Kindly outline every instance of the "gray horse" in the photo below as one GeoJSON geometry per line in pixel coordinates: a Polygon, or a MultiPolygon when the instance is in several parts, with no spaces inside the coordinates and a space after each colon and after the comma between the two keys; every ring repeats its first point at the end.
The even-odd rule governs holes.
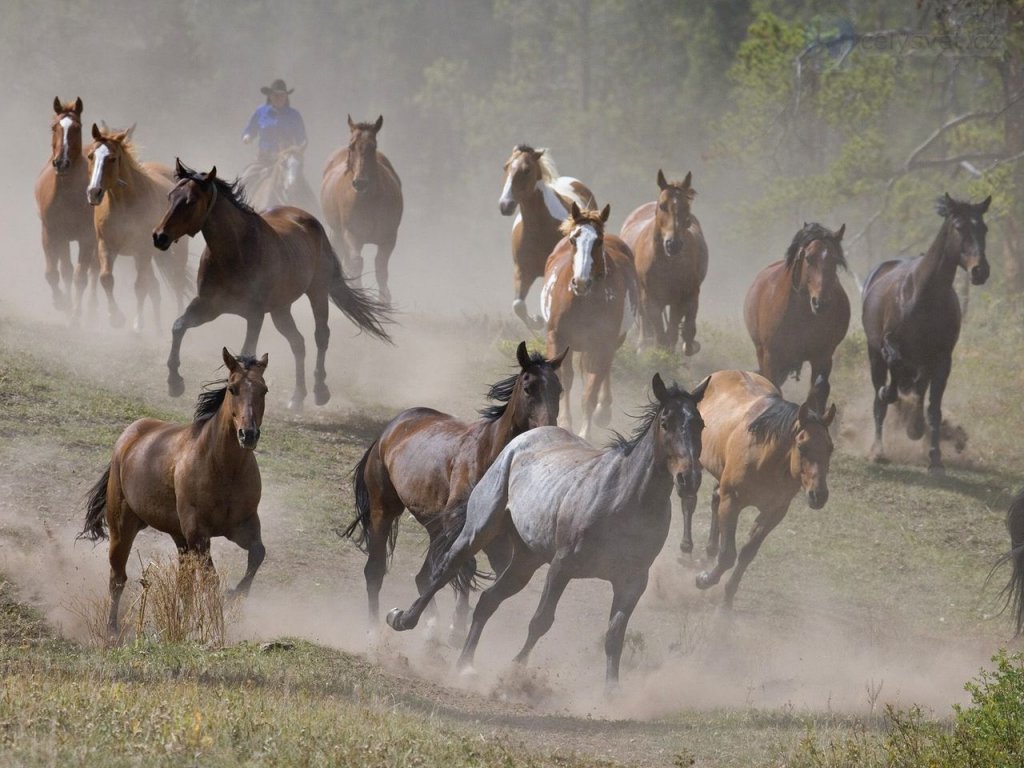
{"type": "Polygon", "coordinates": [[[447,541],[436,547],[432,582],[407,612],[394,608],[387,616],[388,625],[399,631],[412,629],[435,593],[446,585],[478,551],[503,536],[513,548],[509,565],[481,595],[458,663],[461,670],[470,667],[484,624],[504,600],[522,590],[542,563],[551,563],[540,603],[529,625],[528,639],[515,660],[523,664],[536,643],[552,624],[557,603],[569,581],[576,578],[600,578],[613,584],[613,598],[605,646],[607,660],[606,686],[614,688],[618,680],[620,658],[628,620],[647,585],[649,568],[666,541],[671,515],[670,497],[674,486],[681,497],[696,495],[701,479],[700,451],[703,423],[697,407],[709,380],[702,381],[691,395],[677,386],[667,388],[657,373],[651,383],[655,397],[630,438],[621,437],[602,451],[564,429],[544,426],[520,435],[504,449],[471,493],[462,523],[455,521],[447,541]]]}

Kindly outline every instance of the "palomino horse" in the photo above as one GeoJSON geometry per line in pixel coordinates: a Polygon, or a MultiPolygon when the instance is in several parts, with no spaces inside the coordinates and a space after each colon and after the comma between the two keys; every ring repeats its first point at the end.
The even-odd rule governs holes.
{"type": "Polygon", "coordinates": [[[234,591],[245,596],[265,554],[257,509],[261,496],[260,472],[253,452],[259,439],[267,388],[263,380],[268,358],[234,357],[224,348],[222,355],[229,374],[222,387],[203,392],[198,399],[193,424],[179,425],[151,418],[136,420],[118,438],[109,465],[90,493],[85,523],[79,537],[97,541],[109,537],[110,587],[111,604],[108,626],[112,634],[117,632],[119,602],[127,579],[125,568],[136,534],[148,525],[171,536],[180,552],[196,552],[209,561],[210,538],[221,535],[248,551],[248,569],[234,591]]]}
{"type": "MultiPolygon", "coordinates": [[[[592,421],[600,427],[608,426],[612,402],[610,372],[614,355],[634,322],[637,304],[637,280],[629,247],[615,235],[605,235],[604,226],[611,210],[607,204],[602,212],[582,211],[572,202],[569,217],[563,224],[562,231],[565,236],[551,254],[545,270],[541,301],[543,316],[547,323],[547,354],[549,358],[568,347],[580,354],[580,365],[585,378],[582,400],[583,424],[580,436],[589,438],[592,421]]],[[[568,429],[572,428],[570,397],[574,373],[570,355],[559,372],[564,387],[558,423],[568,429]]]]}
{"type": "Polygon", "coordinates": [[[307,391],[305,381],[305,342],[292,317],[290,305],[304,293],[309,299],[314,317],[317,357],[314,372],[315,403],[323,406],[330,398],[324,364],[330,333],[328,326],[328,298],[357,326],[378,338],[391,342],[381,323],[388,319],[386,309],[346,282],[338,260],[319,221],[306,211],[286,205],[258,214],[246,202],[237,186],[217,178],[215,166],[208,174],[199,174],[176,160],[176,184],[170,192],[166,213],[152,232],[152,244],[164,251],[182,236],[194,236],[201,231],[207,244],[200,259],[196,296],[173,325],[171,350],[168,360],[168,391],[171,396],[181,396],[185,383],[179,372],[181,343],[186,331],[228,312],[245,318],[248,326],[241,354],[253,355],[266,314],[289,343],[295,359],[295,389],[288,407],[301,410],[307,391]]]}
{"type": "Polygon", "coordinates": [[[647,584],[650,566],[664,545],[670,525],[672,488],[682,496],[695,495],[699,487],[702,420],[697,407],[706,386],[706,379],[690,394],[675,386],[667,388],[656,373],[652,385],[655,398],[630,439],[620,437],[613,446],[600,450],[559,427],[544,427],[521,434],[504,449],[471,493],[463,525],[454,526],[446,539],[452,543],[443,554],[434,548],[434,575],[429,587],[407,611],[391,610],[386,621],[398,631],[415,628],[421,613],[433,595],[460,572],[476,553],[501,537],[513,547],[509,563],[479,599],[458,666],[469,667],[485,623],[503,601],[523,589],[541,564],[550,563],[540,603],[529,624],[528,638],[515,660],[523,664],[537,641],[552,626],[556,606],[570,579],[599,578],[612,583],[613,597],[606,638],[606,686],[617,685],[623,641],[629,619],[647,584]]]}
{"type": "Polygon", "coordinates": [[[1016,636],[1020,636],[1024,630],[1024,489],[1021,489],[1013,500],[1008,510],[1006,523],[1011,541],[1011,550],[999,558],[990,573],[990,577],[998,567],[1007,562],[1011,564],[1012,570],[1010,579],[1000,595],[1006,598],[1003,610],[1007,607],[1011,607],[1015,624],[1016,636]]]}
{"type": "Polygon", "coordinates": [[[838,279],[837,268],[847,268],[841,242],[845,229],[845,223],[834,233],[818,223],[806,224],[794,237],[783,260],[774,262],[760,271],[747,293],[744,305],[744,319],[756,351],[760,373],[780,389],[789,375],[798,375],[805,361],[810,362],[810,395],[820,395],[820,401],[810,403],[821,413],[827,405],[830,389],[828,381],[831,372],[833,351],[846,335],[850,318],[849,300],[838,279]]]}
{"type": "MultiPolygon", "coordinates": [[[[776,387],[761,375],[738,371],[725,371],[713,373],[699,409],[706,424],[701,459],[702,467],[719,481],[712,497],[712,514],[707,556],[718,558],[714,568],[697,576],[697,587],[704,590],[718,583],[724,573],[736,565],[725,587],[725,605],[731,606],[741,578],[768,534],[783,520],[794,497],[802,488],[812,509],[822,509],[828,498],[827,478],[833,446],[828,429],[835,416],[835,405],[821,416],[806,403],[802,407],[784,400],[776,387]],[[741,510],[752,505],[759,511],[748,541],[736,557],[736,531],[741,510]]],[[[681,548],[684,553],[692,552],[691,522],[696,500],[691,498],[684,501],[684,531],[681,548]]]]}
{"type": "MultiPolygon", "coordinates": [[[[124,316],[118,307],[114,295],[114,263],[119,253],[126,253],[135,257],[137,276],[135,287],[137,306],[134,328],[141,331],[143,324],[143,307],[146,296],[150,299],[156,324],[160,324],[160,290],[153,269],[154,252],[150,236],[151,222],[157,219],[163,209],[165,196],[172,186],[166,167],[151,163],[139,164],[131,140],[134,127],[121,131],[102,130],[94,123],[92,127],[93,142],[88,152],[90,178],[86,192],[87,201],[94,207],[94,221],[98,244],[100,282],[106,293],[111,325],[121,327],[124,323],[124,316]]],[[[177,297],[179,312],[184,306],[186,296],[192,288],[192,281],[187,273],[188,244],[184,242],[174,248],[170,256],[158,260],[158,267],[177,297]]]]}
{"type": "Polygon", "coordinates": [[[505,181],[499,201],[501,215],[510,216],[517,211],[512,230],[513,277],[515,296],[513,307],[515,314],[531,329],[543,328],[543,319],[528,317],[525,299],[534,281],[544,275],[546,261],[554,248],[562,238],[561,226],[573,203],[584,209],[597,209],[597,204],[591,191],[578,180],[571,177],[559,177],[553,161],[546,149],[536,149],[522,143],[514,147],[511,155],[504,165],[505,181]]]}
{"type": "Polygon", "coordinates": [[[660,168],[656,179],[660,190],[657,201],[644,204],[629,214],[620,231],[620,235],[633,251],[640,289],[641,345],[653,338],[659,347],[675,351],[681,326],[684,354],[688,356],[698,353],[701,345],[696,340],[696,320],[701,286],[708,270],[708,250],[699,222],[691,212],[691,205],[696,193],[691,184],[692,174],[688,172],[683,182],[668,182],[660,168]]]}
{"type": "Polygon", "coordinates": [[[383,124],[382,115],[373,123],[354,123],[349,115],[350,140],[348,146],[338,150],[328,159],[323,176],[320,197],[325,223],[330,227],[343,258],[346,273],[359,285],[363,270],[362,248],[367,244],[376,244],[375,271],[379,294],[382,302],[390,305],[391,295],[388,286],[388,264],[395,245],[403,210],[401,181],[387,157],[377,149],[377,135],[383,124]]]}
{"type": "Polygon", "coordinates": [[[888,406],[897,401],[901,394],[913,395],[914,411],[907,423],[907,436],[913,440],[920,439],[925,433],[924,394],[931,387],[926,421],[930,432],[929,473],[944,473],[940,448],[942,420],[941,403],[951,369],[952,353],[958,338],[961,324],[961,310],[953,282],[958,266],[968,272],[972,284],[981,285],[988,279],[990,271],[985,252],[986,225],[982,219],[991,201],[991,196],[977,204],[953,200],[947,193],[937,201],[937,211],[944,221],[927,254],[911,259],[885,261],[873,269],[864,282],[862,320],[866,335],[874,395],[875,438],[871,457],[883,462],[882,429],[888,406]]]}
{"type": "MultiPolygon", "coordinates": [[[[523,341],[516,351],[520,372],[492,385],[487,397],[499,403],[481,410],[483,418],[471,424],[429,408],[413,408],[396,415],[364,455],[354,472],[355,506],[359,516],[343,533],[350,538],[358,531],[357,545],[368,554],[365,573],[371,622],[377,622],[380,589],[395,540],[397,519],[405,508],[424,526],[432,542],[443,533],[443,527],[456,508],[465,504],[472,489],[503,448],[520,433],[538,427],[556,424],[561,386],[556,372],[565,354],[549,361],[536,354],[530,356],[523,341]]],[[[467,590],[459,588],[453,636],[463,636],[468,612],[467,590]]],[[[426,589],[431,575],[426,561],[415,579],[421,593],[426,589]]],[[[488,553],[495,573],[504,567],[503,553],[494,547],[488,553]]],[[[459,583],[462,588],[472,580],[473,567],[459,583]]]]}
{"type": "Polygon", "coordinates": [[[83,154],[81,116],[83,104],[80,98],[65,104],[55,97],[53,104],[55,117],[51,125],[51,157],[40,173],[35,186],[35,195],[41,223],[42,243],[46,262],[45,277],[51,288],[54,306],[60,310],[70,310],[73,321],[80,317],[82,298],[90,273],[95,277],[97,271],[96,238],[92,211],[83,194],[89,180],[88,163],[83,154]],[[78,243],[78,262],[72,271],[70,244],[73,240],[78,243]]]}
{"type": "Polygon", "coordinates": [[[280,151],[272,164],[265,168],[247,169],[243,176],[249,175],[253,180],[245,184],[246,194],[251,206],[259,212],[276,206],[291,205],[315,214],[316,199],[304,174],[303,163],[306,144],[290,146],[280,151]]]}

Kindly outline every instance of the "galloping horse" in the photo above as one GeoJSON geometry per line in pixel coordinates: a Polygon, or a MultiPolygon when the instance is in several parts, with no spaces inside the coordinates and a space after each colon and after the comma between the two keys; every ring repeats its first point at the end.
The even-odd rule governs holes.
{"type": "Polygon", "coordinates": [[[60,310],[70,310],[72,319],[80,318],[82,298],[90,273],[97,274],[96,237],[92,210],[83,196],[89,177],[86,160],[83,153],[81,117],[83,104],[80,98],[65,104],[55,97],[53,104],[55,118],[51,125],[51,156],[36,180],[35,195],[41,223],[42,244],[46,262],[45,277],[51,288],[54,306],[60,310]],[[78,261],[72,272],[69,244],[73,241],[78,242],[78,261]]]}
{"type": "Polygon", "coordinates": [[[512,230],[513,277],[515,296],[513,307],[515,314],[531,329],[543,328],[543,319],[528,317],[525,299],[534,281],[544,275],[546,260],[562,237],[561,226],[573,202],[581,209],[597,209],[597,204],[591,191],[578,180],[571,177],[559,177],[553,161],[546,149],[536,149],[522,143],[514,147],[511,155],[504,165],[505,181],[499,201],[501,215],[510,216],[518,209],[512,230]]]}
{"type": "Polygon", "coordinates": [[[691,186],[692,175],[689,171],[682,182],[668,182],[659,168],[657,180],[660,191],[657,201],[644,204],[629,214],[620,231],[620,235],[633,251],[640,289],[641,345],[653,338],[659,347],[671,350],[675,349],[681,326],[684,355],[695,355],[701,348],[696,339],[696,320],[701,286],[708,270],[708,250],[699,222],[690,210],[696,192],[691,186]]]}
{"type": "Polygon", "coordinates": [[[268,358],[234,357],[225,348],[222,353],[229,375],[222,387],[201,393],[192,425],[178,425],[151,418],[136,420],[118,438],[109,465],[90,493],[84,527],[78,537],[96,541],[109,537],[110,587],[111,606],[107,625],[112,634],[117,632],[119,602],[127,579],[125,568],[136,534],[148,525],[171,536],[180,552],[197,552],[213,567],[209,554],[211,537],[223,536],[248,551],[247,570],[234,592],[245,595],[265,555],[257,509],[261,496],[260,472],[253,452],[259,439],[267,388],[263,380],[268,358]]]}
{"type": "Polygon", "coordinates": [[[845,224],[834,233],[818,223],[806,224],[794,237],[783,260],[774,262],[760,271],[747,293],[744,305],[744,319],[756,351],[760,373],[780,389],[789,375],[798,375],[805,361],[810,362],[810,394],[820,396],[820,401],[810,403],[821,413],[826,408],[830,391],[829,380],[834,350],[846,335],[850,318],[849,300],[837,277],[837,268],[848,268],[841,245],[845,224]]]}
{"type": "Polygon", "coordinates": [[[246,185],[247,196],[252,207],[259,212],[276,206],[291,205],[315,214],[316,199],[304,174],[303,163],[306,144],[290,146],[280,151],[272,164],[262,172],[254,182],[246,185]]]}
{"type": "Polygon", "coordinates": [[[358,286],[363,272],[362,248],[367,244],[376,244],[375,270],[380,300],[389,305],[392,298],[388,286],[388,264],[397,239],[397,234],[403,211],[403,199],[401,181],[387,157],[377,149],[377,135],[383,124],[382,114],[374,123],[354,123],[349,115],[350,140],[347,147],[339,149],[328,159],[323,175],[320,198],[325,221],[331,229],[344,261],[345,270],[358,286]]]}
{"type": "MultiPolygon", "coordinates": [[[[567,347],[579,353],[581,369],[585,377],[582,401],[583,425],[580,435],[588,439],[592,421],[600,427],[608,426],[612,401],[610,372],[614,355],[634,322],[637,304],[637,280],[629,247],[615,235],[605,234],[604,227],[610,212],[608,204],[601,212],[581,210],[572,202],[569,216],[562,225],[563,238],[552,252],[546,266],[541,297],[542,314],[547,323],[547,357],[551,357],[567,347]]],[[[560,409],[559,425],[572,429],[570,397],[574,374],[571,355],[563,363],[560,375],[564,387],[560,409]]]]}
{"type": "MultiPolygon", "coordinates": [[[[154,253],[149,230],[152,221],[160,215],[165,197],[172,185],[167,167],[152,163],[138,163],[131,140],[134,126],[124,131],[101,130],[94,122],[92,129],[93,142],[88,152],[90,178],[86,192],[87,201],[93,206],[95,229],[97,236],[101,283],[106,293],[111,325],[121,327],[125,320],[116,302],[113,291],[114,284],[113,267],[118,253],[126,253],[135,257],[137,276],[135,287],[137,306],[134,328],[141,331],[143,325],[143,307],[146,296],[150,299],[156,324],[160,323],[160,289],[153,271],[154,253]]],[[[192,281],[187,272],[187,242],[174,247],[170,256],[158,260],[158,267],[176,295],[179,312],[184,306],[186,295],[192,288],[192,281]]]]}
{"type": "Polygon", "coordinates": [[[387,310],[347,283],[324,230],[314,216],[298,208],[283,206],[258,214],[246,202],[237,186],[217,178],[215,166],[208,174],[199,174],[176,160],[176,184],[170,192],[168,209],[152,233],[152,243],[164,251],[180,238],[202,232],[207,245],[201,257],[197,281],[198,293],[173,325],[171,350],[168,360],[168,394],[180,397],[185,383],[179,372],[181,343],[186,331],[228,312],[245,318],[248,326],[241,354],[250,356],[255,350],[266,313],[289,343],[295,359],[295,389],[288,408],[301,409],[307,392],[305,382],[305,342],[292,317],[290,305],[304,293],[309,299],[314,316],[317,353],[314,390],[315,402],[321,406],[330,400],[324,364],[330,333],[328,326],[328,297],[360,328],[385,341],[391,341],[381,323],[387,320],[387,310]]]}
{"type": "Polygon", "coordinates": [[[883,461],[882,428],[888,407],[903,394],[912,394],[915,398],[913,414],[907,424],[907,436],[913,440],[920,439],[925,433],[924,394],[930,388],[927,423],[930,432],[929,473],[944,473],[940,448],[942,421],[941,404],[951,367],[952,352],[958,339],[961,323],[961,310],[953,282],[958,266],[968,271],[973,285],[984,284],[991,273],[985,252],[986,225],[982,219],[991,201],[991,196],[977,204],[954,200],[947,194],[937,200],[936,211],[945,220],[927,253],[917,258],[882,262],[870,273],[864,283],[862,320],[866,335],[874,395],[875,439],[871,454],[876,461],[883,461]]]}
{"type": "Polygon", "coordinates": [[[650,566],[662,548],[670,526],[672,488],[682,496],[695,495],[699,487],[702,420],[697,408],[707,380],[690,394],[675,386],[667,388],[656,373],[651,384],[655,398],[630,439],[620,437],[611,447],[600,450],[559,427],[544,427],[523,433],[505,448],[471,493],[463,525],[453,526],[446,538],[451,547],[435,549],[433,578],[428,588],[406,612],[394,608],[387,616],[388,624],[398,631],[414,628],[431,597],[462,570],[476,553],[501,537],[512,543],[509,563],[479,599],[458,664],[462,669],[470,665],[485,623],[503,601],[523,589],[541,564],[550,563],[540,604],[530,622],[528,637],[515,661],[524,663],[537,641],[552,625],[557,604],[570,579],[599,578],[612,583],[613,597],[606,639],[606,686],[617,685],[620,659],[627,623],[647,584],[650,566]]]}
{"type": "MultiPolygon", "coordinates": [[[[471,424],[429,408],[411,408],[397,415],[365,453],[354,472],[355,506],[359,515],[343,533],[350,538],[358,531],[357,545],[369,555],[365,568],[370,620],[375,624],[378,618],[380,590],[397,531],[393,526],[404,509],[408,509],[433,540],[443,534],[443,527],[456,508],[465,504],[472,489],[503,448],[520,433],[538,427],[556,424],[561,388],[556,372],[566,352],[551,361],[528,353],[523,341],[516,351],[520,372],[492,385],[487,397],[500,403],[481,410],[483,418],[471,424]]],[[[459,588],[453,635],[463,635],[468,611],[468,597],[465,588],[459,588]]],[[[504,567],[504,554],[497,546],[489,551],[493,571],[498,572],[504,567]]],[[[426,589],[431,575],[426,561],[415,579],[421,593],[426,589]]],[[[458,586],[464,587],[476,569],[472,568],[458,586]]]]}
{"type": "MultiPolygon", "coordinates": [[[[828,429],[835,416],[834,404],[821,416],[807,403],[800,406],[784,400],[776,387],[761,375],[739,371],[725,371],[713,373],[699,409],[706,426],[700,463],[718,482],[712,497],[712,515],[707,555],[718,559],[713,569],[697,575],[697,587],[704,590],[718,583],[722,575],[736,564],[725,588],[725,604],[730,607],[743,575],[767,535],[783,520],[796,493],[803,489],[811,509],[822,509],[828,498],[827,478],[833,446],[828,429]],[[736,532],[740,512],[751,505],[759,511],[749,538],[737,557],[736,532]]],[[[691,521],[696,499],[684,499],[684,533],[680,548],[685,554],[692,551],[691,521]]]]}

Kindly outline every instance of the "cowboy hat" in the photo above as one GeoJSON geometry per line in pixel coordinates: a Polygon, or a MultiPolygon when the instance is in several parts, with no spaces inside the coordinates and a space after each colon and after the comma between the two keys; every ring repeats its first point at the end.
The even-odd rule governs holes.
{"type": "Polygon", "coordinates": [[[279,93],[291,94],[294,89],[287,89],[287,87],[284,80],[280,79],[275,79],[269,87],[265,86],[261,87],[261,93],[265,95],[269,95],[276,92],[279,93]]]}

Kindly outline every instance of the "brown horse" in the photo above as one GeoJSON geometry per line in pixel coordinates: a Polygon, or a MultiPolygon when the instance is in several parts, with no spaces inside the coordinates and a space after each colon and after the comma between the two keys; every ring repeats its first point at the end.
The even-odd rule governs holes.
{"type": "MultiPolygon", "coordinates": [[[[582,211],[572,202],[569,216],[562,225],[563,238],[556,246],[546,264],[541,300],[542,313],[547,325],[547,354],[549,358],[567,348],[579,353],[581,369],[585,377],[582,400],[583,426],[580,435],[588,439],[592,421],[600,427],[606,427],[610,421],[612,400],[610,374],[613,358],[635,320],[637,304],[637,281],[631,250],[619,237],[603,232],[611,209],[607,204],[602,211],[582,211]]],[[[566,359],[560,371],[563,388],[559,425],[571,430],[572,422],[569,398],[574,376],[571,354],[566,359]]]]}
{"type": "Polygon", "coordinates": [[[513,307],[515,314],[531,329],[541,328],[545,324],[541,318],[530,318],[527,311],[525,299],[534,281],[545,274],[545,265],[549,256],[562,237],[561,227],[573,203],[583,210],[598,208],[592,192],[576,178],[560,177],[547,149],[535,149],[523,143],[514,147],[511,155],[504,165],[505,179],[498,207],[502,215],[511,216],[518,209],[512,230],[513,277],[515,296],[513,307]]]}
{"type": "Polygon", "coordinates": [[[359,285],[363,270],[362,248],[367,244],[376,244],[375,270],[380,300],[390,305],[391,296],[388,284],[388,265],[396,240],[404,205],[400,179],[386,156],[377,149],[377,136],[383,124],[382,115],[373,123],[354,123],[349,115],[350,140],[348,146],[338,150],[328,159],[323,176],[320,197],[325,222],[331,229],[344,261],[345,272],[359,285]]]}
{"type": "MultiPolygon", "coordinates": [[[[111,325],[119,328],[126,322],[114,296],[114,263],[119,253],[134,255],[137,272],[135,291],[137,304],[134,329],[142,330],[144,301],[149,296],[156,324],[160,323],[160,289],[153,270],[154,251],[150,237],[150,223],[158,218],[163,208],[165,198],[172,185],[167,167],[153,163],[138,163],[131,140],[134,127],[122,131],[102,130],[94,123],[92,127],[93,143],[88,150],[89,176],[86,197],[93,209],[100,271],[100,282],[106,293],[111,325]]],[[[184,242],[174,248],[170,256],[158,260],[158,267],[176,295],[179,311],[183,308],[186,297],[192,288],[192,281],[187,272],[188,244],[184,242]]]]}
{"type": "Polygon", "coordinates": [[[659,168],[657,180],[660,191],[657,201],[644,204],[629,214],[620,231],[620,235],[633,251],[640,290],[641,346],[653,337],[659,347],[674,351],[681,329],[684,355],[695,355],[701,348],[696,339],[696,321],[701,286],[708,270],[708,250],[699,222],[691,212],[691,204],[697,192],[691,186],[692,174],[688,172],[683,182],[668,182],[659,168]]]}
{"type": "Polygon", "coordinates": [[[805,361],[810,363],[810,395],[820,396],[820,401],[810,403],[821,413],[826,408],[830,391],[829,380],[834,350],[846,335],[850,318],[849,300],[837,276],[838,267],[848,269],[841,243],[846,224],[833,233],[818,223],[806,224],[794,237],[783,260],[774,262],[760,271],[747,293],[744,305],[744,319],[756,351],[760,373],[780,388],[790,375],[798,375],[805,361]]]}
{"type": "MultiPolygon", "coordinates": [[[[704,590],[718,583],[723,574],[736,564],[725,588],[725,604],[730,607],[741,579],[767,535],[783,520],[794,497],[802,488],[812,509],[822,509],[828,498],[827,478],[833,446],[828,430],[836,414],[834,405],[822,416],[807,403],[801,406],[785,401],[776,387],[762,375],[738,371],[714,372],[699,408],[705,424],[701,464],[719,482],[713,493],[711,526],[707,554],[718,559],[713,569],[697,575],[697,587],[704,590]],[[736,557],[736,531],[740,512],[751,505],[759,511],[748,541],[736,557]]],[[[684,499],[684,531],[681,548],[684,553],[692,552],[691,522],[696,499],[684,499]]]]}
{"type": "Polygon", "coordinates": [[[324,364],[330,333],[328,326],[328,298],[362,329],[382,340],[391,341],[381,324],[389,319],[386,309],[347,283],[336,255],[321,224],[310,213],[294,207],[280,207],[258,214],[246,203],[237,183],[230,184],[216,177],[216,167],[206,174],[197,173],[177,160],[175,174],[177,182],[169,194],[166,213],[152,232],[152,244],[164,251],[182,236],[192,236],[201,231],[207,244],[200,261],[197,283],[198,293],[174,324],[168,366],[168,389],[171,396],[181,396],[185,383],[179,372],[181,343],[187,329],[207,323],[225,312],[246,318],[247,330],[241,354],[253,355],[266,314],[289,343],[295,359],[296,387],[288,407],[301,410],[307,392],[305,381],[305,342],[291,314],[291,304],[304,294],[309,298],[315,322],[316,363],[314,371],[314,401],[321,406],[330,400],[324,364]]]}
{"type": "Polygon", "coordinates": [[[51,157],[40,173],[35,186],[35,195],[41,223],[42,245],[46,262],[45,277],[51,288],[54,306],[60,310],[70,310],[72,321],[80,318],[82,298],[90,273],[95,277],[98,270],[95,232],[92,209],[85,200],[83,193],[88,183],[88,163],[83,153],[81,116],[83,105],[81,98],[65,104],[55,97],[53,104],[55,117],[51,124],[51,157]],[[72,269],[69,244],[73,241],[78,243],[78,262],[72,269]]]}
{"type": "Polygon", "coordinates": [[[260,473],[253,451],[259,439],[267,388],[263,380],[268,358],[234,357],[224,348],[222,355],[229,374],[222,387],[201,393],[192,425],[178,425],[151,418],[136,420],[118,438],[109,465],[90,493],[85,523],[79,537],[97,541],[109,537],[110,587],[111,604],[108,626],[112,634],[117,631],[119,601],[127,579],[125,568],[136,534],[148,525],[171,536],[180,552],[196,552],[209,561],[210,538],[221,535],[248,551],[247,570],[234,592],[245,595],[265,555],[257,509],[262,494],[260,473]]]}
{"type": "MultiPolygon", "coordinates": [[[[470,424],[430,408],[412,408],[397,415],[365,453],[354,472],[355,506],[359,515],[342,534],[350,538],[358,532],[357,545],[369,555],[365,568],[370,620],[374,623],[378,621],[379,594],[397,531],[394,525],[405,508],[423,525],[433,543],[444,530],[444,525],[458,507],[465,504],[472,489],[503,448],[515,437],[528,429],[556,424],[561,386],[556,373],[566,353],[550,360],[528,354],[525,341],[516,349],[520,372],[492,385],[487,397],[499,403],[481,410],[483,418],[470,424]]],[[[453,636],[463,635],[469,608],[466,587],[475,571],[474,566],[459,584],[453,636]]],[[[493,571],[500,572],[505,565],[503,550],[497,546],[488,550],[493,571]]],[[[421,593],[427,588],[431,574],[426,561],[415,579],[421,593]]]]}
{"type": "Polygon", "coordinates": [[[952,352],[958,339],[961,323],[961,310],[953,282],[958,266],[967,271],[974,286],[984,284],[991,273],[985,252],[986,225],[982,219],[991,201],[991,196],[977,204],[953,200],[948,194],[938,200],[936,209],[944,222],[926,254],[912,259],[885,261],[873,269],[864,282],[862,320],[866,335],[874,397],[875,439],[871,454],[876,461],[883,461],[882,428],[888,406],[905,394],[913,398],[913,413],[907,423],[907,436],[913,440],[921,439],[925,431],[924,396],[930,387],[927,423],[930,432],[929,473],[944,473],[940,448],[942,425],[941,403],[951,369],[952,352]]]}

